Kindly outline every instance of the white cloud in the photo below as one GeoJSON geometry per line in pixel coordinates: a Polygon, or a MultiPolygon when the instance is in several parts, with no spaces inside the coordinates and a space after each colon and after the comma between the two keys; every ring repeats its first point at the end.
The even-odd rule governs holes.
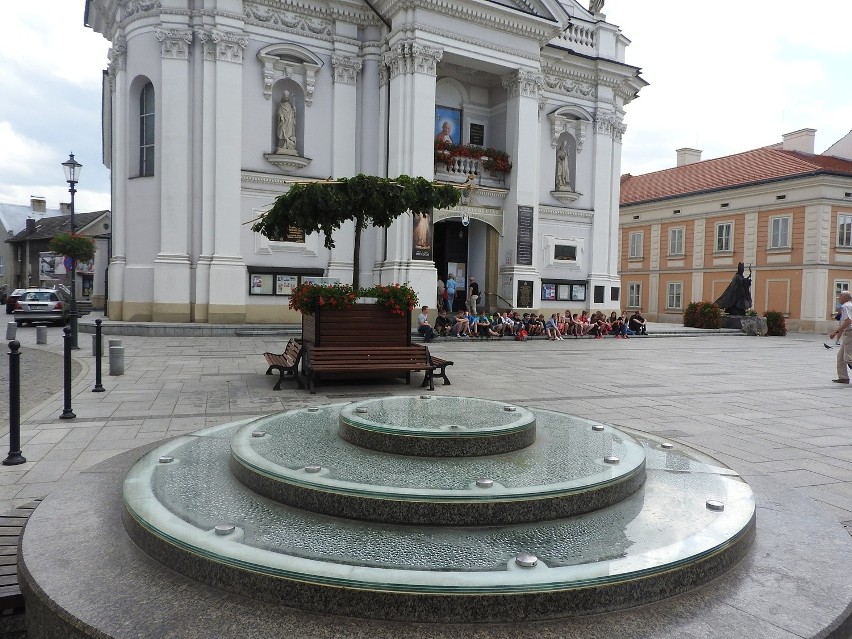
{"type": "Polygon", "coordinates": [[[19,179],[30,179],[37,174],[37,167],[53,160],[55,156],[53,150],[47,145],[16,132],[10,122],[2,121],[0,125],[0,170],[4,175],[4,181],[19,179]]]}

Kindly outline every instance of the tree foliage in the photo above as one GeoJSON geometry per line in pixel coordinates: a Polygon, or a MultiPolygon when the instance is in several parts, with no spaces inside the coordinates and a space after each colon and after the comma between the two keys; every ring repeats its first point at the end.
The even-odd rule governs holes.
{"type": "Polygon", "coordinates": [[[78,262],[86,262],[92,260],[95,254],[95,243],[93,237],[76,234],[66,233],[55,235],[51,240],[49,246],[52,252],[70,257],[78,262]]]}
{"type": "Polygon", "coordinates": [[[324,233],[324,246],[329,249],[334,248],[333,234],[347,221],[354,220],[360,230],[372,225],[387,228],[401,215],[407,211],[426,211],[432,208],[448,208],[458,203],[460,192],[452,186],[436,184],[421,177],[400,176],[394,179],[359,174],[354,177],[325,182],[292,185],[288,192],[278,197],[273,207],[252,226],[252,230],[274,240],[283,239],[293,227],[308,233],[324,233]]]}

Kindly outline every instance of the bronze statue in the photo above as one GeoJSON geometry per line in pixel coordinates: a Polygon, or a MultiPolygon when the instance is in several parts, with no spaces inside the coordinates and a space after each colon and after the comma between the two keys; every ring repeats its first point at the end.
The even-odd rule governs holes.
{"type": "Polygon", "coordinates": [[[752,307],[751,287],[752,275],[751,267],[749,267],[749,276],[744,276],[744,263],[739,262],[737,272],[723,294],[714,302],[723,309],[730,315],[744,316],[747,310],[752,307]]]}

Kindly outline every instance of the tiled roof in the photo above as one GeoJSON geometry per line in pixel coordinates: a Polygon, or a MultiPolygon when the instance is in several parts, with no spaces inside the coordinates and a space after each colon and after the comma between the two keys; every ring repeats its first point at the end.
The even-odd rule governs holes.
{"type": "Polygon", "coordinates": [[[782,179],[819,173],[826,173],[852,176],[852,161],[832,156],[816,155],[782,150],[775,147],[765,147],[738,154],[699,162],[638,176],[628,176],[621,181],[620,205],[625,205],[782,179]]]}
{"type": "MultiPolygon", "coordinates": [[[[62,215],[54,217],[44,218],[36,221],[35,230],[29,232],[26,228],[7,240],[7,242],[19,242],[46,239],[51,239],[56,235],[63,232],[70,232],[70,215],[62,215]]],[[[75,213],[75,227],[78,232],[101,217],[109,214],[109,211],[96,211],[85,213],[75,213]]]]}

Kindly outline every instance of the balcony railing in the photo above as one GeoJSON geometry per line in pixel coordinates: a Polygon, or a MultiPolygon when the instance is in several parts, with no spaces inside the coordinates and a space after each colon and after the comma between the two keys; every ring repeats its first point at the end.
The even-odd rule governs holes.
{"type": "Polygon", "coordinates": [[[491,181],[501,186],[505,181],[505,176],[511,172],[512,166],[508,154],[501,150],[473,145],[457,145],[445,142],[436,141],[434,153],[436,177],[447,179],[451,181],[465,181],[474,176],[480,181],[491,181]]]}

